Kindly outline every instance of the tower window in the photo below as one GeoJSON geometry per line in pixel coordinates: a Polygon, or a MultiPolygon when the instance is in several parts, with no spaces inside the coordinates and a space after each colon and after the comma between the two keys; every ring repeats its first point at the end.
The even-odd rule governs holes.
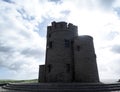
{"type": "Polygon", "coordinates": [[[69,72],[70,72],[70,64],[66,64],[66,71],[69,72]]]}
{"type": "Polygon", "coordinates": [[[61,24],[60,27],[63,28],[63,24],[61,24]]]}
{"type": "Polygon", "coordinates": [[[64,40],[65,46],[65,47],[69,47],[70,45],[70,41],[68,40],[64,40]]]}
{"type": "Polygon", "coordinates": [[[52,48],[53,46],[53,42],[51,40],[49,43],[49,48],[52,48]]]}
{"type": "Polygon", "coordinates": [[[51,35],[51,34],[49,34],[48,36],[50,39],[51,35]]]}
{"type": "Polygon", "coordinates": [[[80,46],[77,46],[77,51],[80,51],[80,46]]]}
{"type": "Polygon", "coordinates": [[[72,39],[71,43],[73,46],[74,41],[72,39]]]}
{"type": "Polygon", "coordinates": [[[51,65],[50,63],[47,67],[49,73],[50,71],[51,73],[51,65]]]}

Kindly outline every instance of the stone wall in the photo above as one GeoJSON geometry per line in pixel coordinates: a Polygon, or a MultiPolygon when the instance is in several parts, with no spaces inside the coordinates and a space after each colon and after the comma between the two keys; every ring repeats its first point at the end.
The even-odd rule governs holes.
{"type": "Polygon", "coordinates": [[[38,82],[45,82],[45,65],[39,65],[39,75],[38,82]]]}
{"type": "Polygon", "coordinates": [[[96,61],[96,57],[94,49],[93,40],[94,39],[90,36],[78,36],[80,37],[76,37],[74,40],[74,57],[75,73],[75,81],[78,82],[99,82],[98,71],[96,61]]]}
{"type": "Polygon", "coordinates": [[[77,26],[74,25],[70,23],[68,24],[65,22],[52,22],[52,25],[47,27],[47,37],[46,52],[46,56],[45,65],[40,65],[39,76],[39,82],[99,82],[98,69],[97,70],[96,55],[94,49],[93,38],[90,36],[84,35],[86,36],[78,36],[78,33],[77,26]]]}
{"type": "Polygon", "coordinates": [[[56,22],[58,23],[53,22],[52,24],[53,25],[48,27],[47,42],[47,46],[46,50],[47,48],[46,55],[46,82],[71,82],[73,79],[73,60],[72,45],[73,47],[72,42],[74,37],[78,36],[77,33],[77,27],[71,24],[68,25],[64,22],[56,22]],[[74,30],[70,30],[71,27],[74,30]]]}

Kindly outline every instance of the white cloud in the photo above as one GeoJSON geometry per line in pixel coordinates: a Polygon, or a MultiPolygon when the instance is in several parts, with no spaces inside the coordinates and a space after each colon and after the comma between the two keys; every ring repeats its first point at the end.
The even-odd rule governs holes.
{"type": "MultiPolygon", "coordinates": [[[[39,64],[43,64],[44,62],[44,58],[45,42],[46,44],[45,38],[38,36],[40,35],[36,32],[34,30],[36,26],[38,21],[41,21],[39,20],[33,20],[29,21],[26,19],[22,18],[21,14],[17,11],[20,7],[20,10],[22,7],[17,5],[6,3],[1,1],[1,3],[0,3],[2,7],[0,7],[1,11],[0,20],[1,18],[0,23],[1,27],[0,32],[0,50],[1,48],[0,57],[0,66],[3,67],[10,69],[7,71],[15,71],[17,72],[13,72],[13,76],[16,76],[11,78],[20,79],[22,75],[23,77],[24,75],[23,79],[28,79],[28,75],[30,79],[31,78],[37,78],[38,66],[39,64]],[[19,74],[16,73],[20,72],[19,73],[19,74]],[[32,71],[29,71],[30,70],[32,71]],[[32,73],[34,74],[31,74],[32,73]]],[[[8,78],[9,78],[9,75],[5,77],[8,78]]],[[[25,14],[28,13],[29,16],[29,13],[27,12],[25,12],[25,14]]]]}
{"type": "Polygon", "coordinates": [[[19,79],[23,76],[22,78],[36,78],[38,73],[38,65],[45,62],[44,61],[45,45],[46,41],[44,35],[43,37],[43,32],[46,32],[46,26],[50,24],[50,21],[56,20],[57,21],[65,21],[70,22],[78,26],[79,28],[79,35],[90,35],[94,37],[94,40],[97,57],[97,61],[99,69],[101,79],[108,78],[113,78],[118,79],[120,76],[119,71],[118,73],[120,63],[118,61],[120,60],[119,55],[119,53],[115,54],[115,45],[120,46],[119,42],[118,42],[120,31],[119,33],[120,28],[119,23],[120,25],[120,19],[118,14],[119,10],[115,10],[120,7],[120,3],[119,0],[66,0],[62,1],[58,0],[22,0],[12,0],[12,4],[11,2],[6,2],[0,1],[0,26],[1,24],[0,33],[0,66],[11,70],[13,75],[17,77],[13,77],[19,79]],[[18,75],[16,71],[20,71],[18,75]],[[42,25],[44,26],[39,26],[42,25]]]}

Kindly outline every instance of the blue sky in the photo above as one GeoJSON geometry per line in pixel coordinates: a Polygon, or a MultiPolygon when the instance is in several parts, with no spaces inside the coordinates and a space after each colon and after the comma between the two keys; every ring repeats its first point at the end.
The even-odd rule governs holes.
{"type": "Polygon", "coordinates": [[[53,21],[64,21],[72,23],[78,26],[79,34],[80,35],[89,35],[93,36],[94,39],[95,49],[97,57],[97,61],[100,79],[116,79],[116,80],[120,78],[120,41],[119,43],[120,35],[120,0],[0,0],[0,79],[33,79],[38,77],[38,72],[39,66],[40,64],[44,64],[45,60],[46,35],[47,30],[46,29],[47,26],[53,21]]]}

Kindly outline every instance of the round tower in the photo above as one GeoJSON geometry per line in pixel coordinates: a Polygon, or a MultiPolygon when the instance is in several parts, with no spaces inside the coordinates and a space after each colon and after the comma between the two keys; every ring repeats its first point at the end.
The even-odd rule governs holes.
{"type": "Polygon", "coordinates": [[[46,74],[46,82],[69,82],[73,81],[73,49],[72,51],[73,47],[73,38],[77,36],[78,36],[77,30],[77,26],[72,25],[74,24],[68,24],[68,26],[66,22],[52,22],[52,26],[48,26],[47,29],[47,38],[46,55],[46,65],[45,63],[46,67],[45,66],[46,74]]]}
{"type": "Polygon", "coordinates": [[[84,35],[86,36],[80,36],[75,38],[74,41],[74,56],[75,72],[75,81],[78,82],[99,82],[98,70],[97,68],[96,59],[96,55],[94,50],[93,39],[91,36],[84,35]]]}

